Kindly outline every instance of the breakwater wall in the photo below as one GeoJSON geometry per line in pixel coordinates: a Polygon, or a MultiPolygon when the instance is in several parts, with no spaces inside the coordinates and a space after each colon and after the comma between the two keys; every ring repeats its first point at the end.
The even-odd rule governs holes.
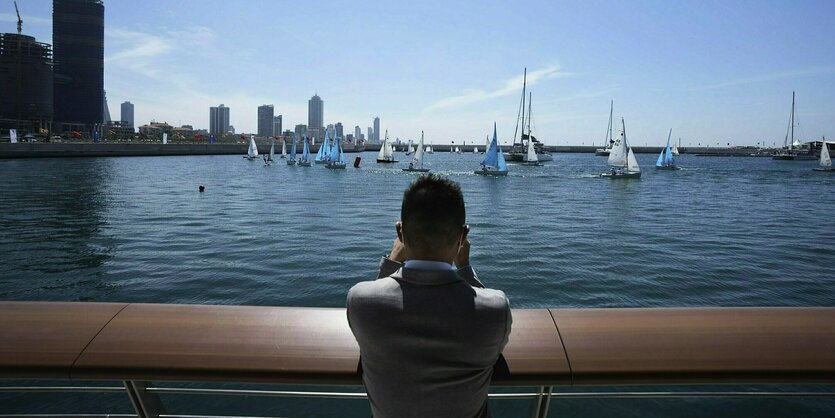
{"type": "MultiPolygon", "coordinates": [[[[124,142],[119,143],[0,143],[0,158],[36,158],[81,157],[138,156],[218,155],[245,154],[249,145],[245,143],[232,144],[178,143],[163,144],[159,143],[124,142]]],[[[721,156],[750,156],[758,150],[747,148],[700,147],[681,147],[680,152],[684,154],[714,155],[721,156]]],[[[546,146],[547,151],[555,153],[595,153],[596,146],[546,146]]],[[[659,153],[663,147],[632,147],[636,153],[659,153]]],[[[448,144],[432,144],[433,149],[438,153],[449,152],[456,145],[448,144]]],[[[378,152],[381,144],[365,144],[365,151],[378,152]]],[[[259,142],[258,146],[262,154],[269,149],[269,142],[259,142]]],[[[472,153],[475,145],[457,146],[465,153],[472,153]]],[[[403,151],[406,145],[402,144],[395,147],[399,153],[403,151]]],[[[317,152],[320,144],[311,146],[311,153],[317,152]]],[[[347,146],[345,153],[357,152],[347,146]]],[[[503,150],[507,151],[508,147],[503,145],[503,150]]],[[[483,146],[478,149],[484,152],[483,146]]]]}

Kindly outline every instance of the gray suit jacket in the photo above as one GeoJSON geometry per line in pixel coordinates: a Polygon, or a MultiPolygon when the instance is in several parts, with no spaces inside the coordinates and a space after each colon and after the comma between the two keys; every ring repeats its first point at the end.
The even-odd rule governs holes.
{"type": "Polygon", "coordinates": [[[430,271],[401,268],[400,264],[383,258],[379,280],[358,283],[349,292],[347,300],[348,321],[360,347],[364,382],[374,417],[489,417],[487,394],[494,365],[507,342],[512,322],[509,303],[503,291],[483,288],[472,268],[466,267],[457,271],[430,271]]]}

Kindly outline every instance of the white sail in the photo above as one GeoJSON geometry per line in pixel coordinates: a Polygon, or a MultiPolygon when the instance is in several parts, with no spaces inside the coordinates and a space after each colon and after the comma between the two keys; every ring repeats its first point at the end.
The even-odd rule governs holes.
{"type": "Polygon", "coordinates": [[[413,168],[422,168],[422,160],[424,152],[423,141],[424,143],[423,133],[422,131],[422,136],[414,155],[412,162],[413,168]]]}
{"type": "MultiPolygon", "coordinates": [[[[286,148],[286,143],[284,139],[282,139],[282,147],[281,158],[286,158],[287,153],[286,148]]],[[[271,160],[273,155],[273,153],[271,149],[271,160]]],[[[274,140],[273,143],[274,145],[274,140]]]]}
{"type": "Polygon", "coordinates": [[[410,140],[407,151],[408,153],[412,153],[415,152],[415,149],[413,148],[411,140],[410,140]]]}
{"type": "Polygon", "coordinates": [[[608,165],[616,167],[622,167],[626,166],[627,162],[627,150],[624,138],[622,137],[617,138],[612,146],[608,159],[608,165]]]}
{"type": "Polygon", "coordinates": [[[247,155],[249,158],[253,158],[257,156],[258,156],[257,145],[255,144],[254,135],[250,135],[250,141],[248,150],[247,155]]]}
{"type": "Polygon", "coordinates": [[[823,167],[831,167],[832,165],[829,152],[827,143],[823,140],[820,156],[820,166],[823,167]]]}
{"type": "Polygon", "coordinates": [[[526,161],[529,162],[538,162],[538,157],[535,151],[533,140],[528,139],[528,143],[526,161]]]}
{"type": "Polygon", "coordinates": [[[274,160],[275,150],[275,141],[274,138],[271,144],[269,156],[269,161],[273,161],[274,160]]]}
{"type": "Polygon", "coordinates": [[[631,147],[630,147],[628,151],[626,170],[629,173],[640,173],[640,168],[631,147]]]}
{"type": "Polygon", "coordinates": [[[474,154],[478,154],[479,152],[478,148],[476,147],[474,147],[473,152],[474,154]]]}
{"type": "Polygon", "coordinates": [[[388,135],[387,130],[382,144],[377,158],[379,160],[393,160],[393,150],[392,145],[389,141],[388,135]]]}

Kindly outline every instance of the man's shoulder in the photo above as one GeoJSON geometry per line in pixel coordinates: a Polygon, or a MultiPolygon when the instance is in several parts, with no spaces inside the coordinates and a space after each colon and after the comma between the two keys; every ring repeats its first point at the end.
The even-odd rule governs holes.
{"type": "Polygon", "coordinates": [[[485,308],[504,310],[509,309],[509,301],[505,293],[501,290],[489,288],[474,288],[476,295],[476,302],[478,306],[485,308]]]}
{"type": "Polygon", "coordinates": [[[348,299],[360,299],[368,297],[375,297],[392,290],[399,288],[400,284],[394,279],[390,277],[384,277],[384,278],[356,283],[348,292],[348,299]]]}

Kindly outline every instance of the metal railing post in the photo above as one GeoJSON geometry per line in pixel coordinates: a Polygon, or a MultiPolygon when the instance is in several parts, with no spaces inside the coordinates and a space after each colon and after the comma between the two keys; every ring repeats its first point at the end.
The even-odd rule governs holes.
{"type": "Polygon", "coordinates": [[[149,382],[139,381],[123,381],[125,387],[131,402],[139,418],[158,418],[160,414],[166,414],[161,399],[156,395],[145,390],[149,386],[149,382]]]}
{"type": "Polygon", "coordinates": [[[536,396],[533,401],[532,411],[531,418],[543,418],[547,417],[550,404],[552,386],[542,386],[538,387],[536,396]]]}

